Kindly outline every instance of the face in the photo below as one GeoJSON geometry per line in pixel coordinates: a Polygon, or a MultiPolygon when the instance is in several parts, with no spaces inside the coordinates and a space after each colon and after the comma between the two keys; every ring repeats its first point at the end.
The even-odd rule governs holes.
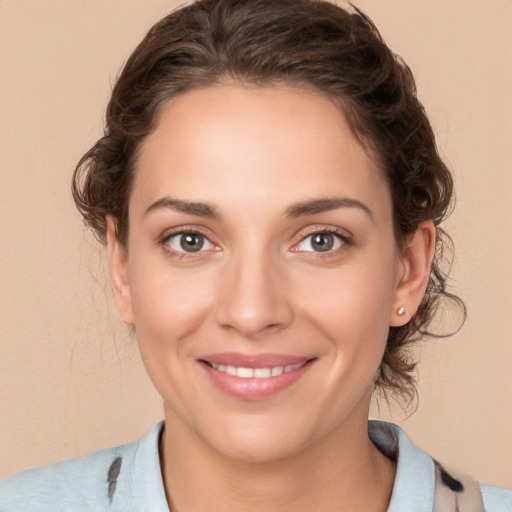
{"type": "Polygon", "coordinates": [[[290,455],[352,426],[365,429],[372,383],[382,357],[390,324],[398,325],[397,308],[403,304],[408,265],[393,236],[390,193],[375,160],[358,144],[341,112],[324,96],[284,87],[259,88],[247,86],[224,85],[186,93],[167,104],[156,129],[142,146],[129,207],[129,234],[126,256],[110,231],[111,271],[116,302],[124,320],[134,323],[142,357],[150,378],[164,399],[167,420],[222,455],[247,460],[270,460],[290,455]]]}

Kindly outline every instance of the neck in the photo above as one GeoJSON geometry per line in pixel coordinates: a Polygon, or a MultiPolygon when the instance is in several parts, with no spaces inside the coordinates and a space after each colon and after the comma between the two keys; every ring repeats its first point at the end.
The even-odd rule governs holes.
{"type": "Polygon", "coordinates": [[[205,512],[214,509],[218,512],[279,510],[283,512],[297,512],[307,510],[312,512],[348,510],[371,512],[385,512],[388,506],[394,481],[395,465],[374,446],[367,434],[367,419],[341,426],[337,430],[301,451],[283,459],[264,462],[246,462],[225,457],[214,450],[166,410],[166,425],[160,448],[162,471],[167,498],[172,512],[205,512]]]}

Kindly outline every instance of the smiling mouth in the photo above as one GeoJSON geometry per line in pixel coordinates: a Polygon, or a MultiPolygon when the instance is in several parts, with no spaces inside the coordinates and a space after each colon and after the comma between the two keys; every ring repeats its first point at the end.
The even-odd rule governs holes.
{"type": "Polygon", "coordinates": [[[205,355],[197,360],[212,384],[222,392],[238,399],[253,401],[259,401],[272,397],[299,382],[303,377],[318,361],[317,357],[307,357],[284,354],[269,353],[265,354],[246,354],[234,352],[225,352],[205,355]]]}
{"type": "Polygon", "coordinates": [[[297,364],[293,364],[278,366],[254,368],[239,366],[234,366],[219,364],[203,360],[206,365],[215,370],[221,372],[244,379],[266,379],[279,376],[299,369],[312,360],[305,361],[297,364]]]}

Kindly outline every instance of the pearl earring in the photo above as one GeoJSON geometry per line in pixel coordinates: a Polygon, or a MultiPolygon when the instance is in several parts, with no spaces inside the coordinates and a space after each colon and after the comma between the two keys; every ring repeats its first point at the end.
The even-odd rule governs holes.
{"type": "Polygon", "coordinates": [[[397,314],[400,316],[404,316],[402,315],[407,314],[407,312],[405,308],[404,307],[400,307],[399,309],[398,307],[397,314]]]}

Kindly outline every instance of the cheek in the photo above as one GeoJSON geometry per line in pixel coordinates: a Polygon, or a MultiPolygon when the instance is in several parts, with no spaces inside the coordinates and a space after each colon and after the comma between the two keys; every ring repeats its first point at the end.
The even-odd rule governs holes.
{"type": "Polygon", "coordinates": [[[141,265],[134,261],[133,269],[139,269],[144,268],[143,272],[134,271],[130,277],[133,310],[137,334],[140,344],[163,345],[166,350],[180,350],[180,340],[184,339],[202,323],[210,308],[215,296],[212,276],[207,272],[196,269],[174,269],[164,263],[148,265],[141,265]]]}
{"type": "Polygon", "coordinates": [[[374,257],[354,260],[348,264],[324,273],[319,272],[303,279],[297,293],[301,298],[303,315],[321,331],[329,341],[333,364],[336,370],[333,374],[337,376],[350,374],[364,385],[371,381],[380,364],[386,344],[389,330],[389,314],[395,289],[394,285],[396,264],[394,257],[385,258],[389,252],[376,251],[374,257]]]}
{"type": "Polygon", "coordinates": [[[213,292],[210,278],[196,271],[174,271],[167,265],[144,266],[144,272],[133,272],[131,279],[131,286],[135,327],[139,349],[146,370],[154,385],[166,402],[179,408],[181,404],[187,403],[187,397],[194,385],[187,376],[195,364],[195,359],[200,343],[207,337],[198,335],[211,309],[213,292]],[[183,388],[183,382],[188,382],[187,386],[183,388]]]}
{"type": "Polygon", "coordinates": [[[394,291],[392,272],[386,272],[382,270],[372,270],[372,266],[360,265],[347,265],[340,269],[323,275],[319,273],[309,278],[302,278],[298,294],[302,295],[303,308],[305,312],[309,311],[312,319],[316,319],[332,332],[332,336],[336,337],[343,333],[358,337],[365,337],[367,333],[377,330],[386,332],[389,325],[389,313],[394,291]]]}

